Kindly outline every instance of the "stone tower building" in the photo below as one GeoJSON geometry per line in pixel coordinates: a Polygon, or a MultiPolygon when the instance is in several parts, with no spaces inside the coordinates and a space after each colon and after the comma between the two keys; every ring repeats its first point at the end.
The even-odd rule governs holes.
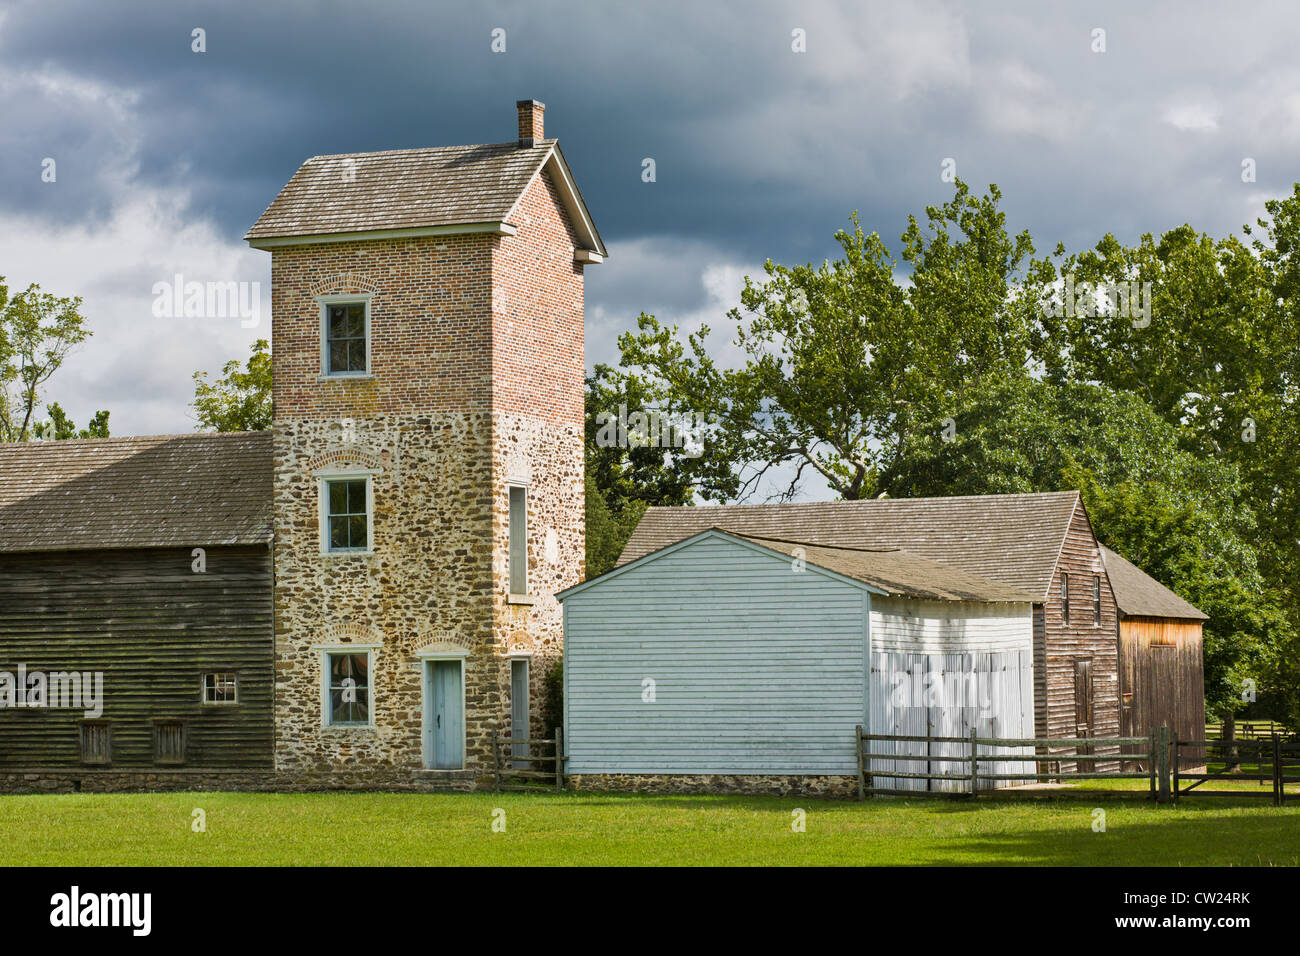
{"type": "Polygon", "coordinates": [[[245,237],[273,254],[275,769],[309,783],[471,786],[490,772],[492,735],[541,736],[538,708],[545,675],[560,653],[563,627],[555,594],[583,577],[583,269],[605,257],[604,248],[557,143],[544,135],[542,103],[518,102],[518,138],[508,143],[319,156],[305,162],[245,237]]]}

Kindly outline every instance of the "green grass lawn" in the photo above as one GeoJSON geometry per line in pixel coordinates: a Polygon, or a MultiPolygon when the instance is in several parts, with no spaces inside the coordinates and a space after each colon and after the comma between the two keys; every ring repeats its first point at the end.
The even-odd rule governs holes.
{"type": "Polygon", "coordinates": [[[1226,798],[1161,807],[1133,798],[1101,798],[1080,793],[1051,799],[999,797],[977,801],[877,799],[862,803],[774,797],[617,795],[585,793],[384,794],[380,793],[276,794],[214,793],[0,796],[0,865],[708,865],[876,865],[959,864],[1150,865],[1300,865],[1300,807],[1283,808],[1226,798]],[[190,820],[196,807],[206,812],[206,832],[193,833],[190,820]],[[792,810],[806,810],[806,832],[792,832],[792,810]],[[1106,833],[1093,831],[1093,807],[1105,809],[1106,833]],[[505,832],[492,831],[496,809],[505,811],[505,832]]]}

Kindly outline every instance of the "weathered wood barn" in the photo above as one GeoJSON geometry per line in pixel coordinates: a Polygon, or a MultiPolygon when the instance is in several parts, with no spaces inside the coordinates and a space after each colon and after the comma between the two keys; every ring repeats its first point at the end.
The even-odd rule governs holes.
{"type": "MultiPolygon", "coordinates": [[[[1033,594],[894,548],[834,546],[727,532],[714,527],[653,551],[560,594],[565,618],[565,728],[570,771],[582,786],[639,786],[643,778],[670,775],[683,787],[707,786],[723,775],[734,786],[842,790],[856,782],[855,728],[862,724],[877,733],[956,735],[1027,736],[1033,731],[1033,594]]],[[[915,770],[913,761],[877,763],[878,779],[892,769],[915,770]]],[[[885,786],[924,787],[927,782],[901,779],[885,786]]],[[[900,744],[900,752],[922,754],[924,744],[900,744]]],[[[992,763],[989,773],[1008,772],[1005,763],[992,763]]],[[[944,745],[935,745],[933,756],[950,755],[944,745]]]]}
{"type": "Polygon", "coordinates": [[[270,433],[231,434],[0,444],[0,663],[0,774],[57,769],[85,772],[108,766],[121,770],[263,770],[271,768],[273,673],[270,433]]]}
{"type": "Polygon", "coordinates": [[[1103,545],[1102,554],[1119,610],[1118,635],[1122,736],[1142,736],[1163,725],[1183,740],[1201,740],[1205,731],[1205,716],[1202,629],[1206,615],[1118,554],[1103,545]]]}

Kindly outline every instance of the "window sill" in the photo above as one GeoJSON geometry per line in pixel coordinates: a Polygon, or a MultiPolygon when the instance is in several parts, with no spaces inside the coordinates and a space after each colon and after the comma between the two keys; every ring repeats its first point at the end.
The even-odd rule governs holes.
{"type": "Polygon", "coordinates": [[[535,605],[537,600],[534,596],[511,593],[507,595],[507,603],[513,605],[524,605],[528,606],[535,605]]]}
{"type": "Polygon", "coordinates": [[[375,556],[375,551],[368,549],[364,550],[337,550],[321,551],[320,556],[324,558],[366,558],[375,556]]]}
{"type": "Polygon", "coordinates": [[[332,383],[343,382],[368,382],[376,380],[374,373],[356,374],[326,374],[322,373],[317,376],[317,382],[322,383],[328,382],[332,383]]]}

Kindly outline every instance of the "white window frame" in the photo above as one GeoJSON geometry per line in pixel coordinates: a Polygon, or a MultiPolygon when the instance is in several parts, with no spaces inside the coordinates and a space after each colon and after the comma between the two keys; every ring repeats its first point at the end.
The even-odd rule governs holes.
{"type": "Polygon", "coordinates": [[[510,481],[507,486],[507,563],[507,594],[512,597],[526,597],[529,592],[529,524],[530,496],[528,484],[521,481],[510,481]],[[523,521],[522,566],[523,590],[514,589],[513,521],[512,492],[517,489],[523,493],[523,521]]]}
{"type": "Polygon", "coordinates": [[[321,727],[327,729],[337,731],[361,731],[372,730],[375,726],[376,699],[375,686],[375,661],[379,645],[365,645],[344,644],[333,646],[325,646],[317,648],[319,655],[321,702],[321,727]],[[364,724],[356,723],[335,723],[331,722],[330,695],[330,655],[355,655],[366,654],[367,660],[368,723],[364,724]]]}
{"type": "Polygon", "coordinates": [[[200,705],[221,707],[238,705],[240,701],[239,687],[240,683],[239,672],[237,668],[222,668],[214,667],[201,672],[200,681],[200,705]],[[229,674],[234,676],[235,683],[234,698],[230,700],[208,700],[207,695],[207,676],[218,674],[229,674]]]}
{"type": "Polygon", "coordinates": [[[371,304],[372,293],[320,296],[316,298],[319,309],[320,353],[320,374],[322,378],[335,379],[342,379],[368,377],[372,375],[372,337],[371,304]],[[347,371],[333,372],[329,370],[328,341],[328,322],[330,305],[362,304],[364,308],[366,366],[364,371],[347,371]]]}
{"type": "Polygon", "coordinates": [[[318,484],[318,518],[320,554],[327,556],[369,555],[374,553],[375,530],[374,525],[374,472],[365,470],[323,472],[315,474],[318,484]],[[330,546],[329,505],[328,489],[330,481],[355,481],[363,479],[366,483],[367,543],[365,548],[334,549],[330,546]]]}

